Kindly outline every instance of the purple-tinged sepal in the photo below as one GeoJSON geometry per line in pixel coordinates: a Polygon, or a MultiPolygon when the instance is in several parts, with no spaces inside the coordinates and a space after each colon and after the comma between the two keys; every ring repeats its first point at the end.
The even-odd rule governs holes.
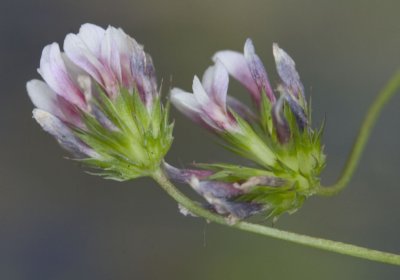
{"type": "MultiPolygon", "coordinates": [[[[276,99],[271,87],[266,70],[260,58],[255,52],[255,48],[253,44],[251,39],[247,39],[244,46],[244,56],[246,60],[248,66],[253,79],[257,85],[259,92],[262,93],[265,93],[272,104],[275,103],[276,99]]],[[[261,97],[260,93],[258,100],[255,101],[259,104],[261,97]]]]}
{"type": "Polygon", "coordinates": [[[280,91],[281,95],[285,95],[287,101],[293,112],[296,116],[299,126],[303,129],[307,124],[308,119],[307,114],[309,113],[304,88],[299,75],[296,69],[294,60],[282,49],[275,42],[273,45],[273,52],[275,60],[276,66],[277,71],[280,77],[282,82],[278,89],[280,91]]]}
{"type": "Polygon", "coordinates": [[[220,61],[226,68],[230,75],[246,87],[252,98],[254,103],[259,107],[263,97],[265,94],[271,104],[275,103],[276,98],[270,84],[267,72],[259,56],[255,53],[255,49],[251,39],[247,39],[244,46],[243,54],[234,51],[226,50],[217,52],[213,57],[214,62],[220,61]]]}
{"type": "Polygon", "coordinates": [[[241,201],[241,197],[249,192],[250,188],[251,187],[241,188],[240,184],[210,179],[214,172],[206,170],[192,169],[179,169],[165,163],[164,168],[169,178],[173,181],[188,184],[201,196],[206,200],[205,207],[219,214],[229,218],[232,221],[243,219],[255,214],[263,211],[264,207],[263,204],[244,201],[241,201]]]}
{"type": "Polygon", "coordinates": [[[293,96],[297,99],[305,96],[304,87],[300,81],[300,77],[295,67],[295,63],[293,59],[282,49],[275,42],[273,45],[273,54],[275,59],[276,67],[278,73],[282,81],[284,86],[289,92],[293,96]]]}
{"type": "Polygon", "coordinates": [[[75,135],[70,127],[65,123],[52,114],[40,109],[33,109],[33,117],[41,126],[44,130],[56,138],[56,139],[62,147],[71,153],[74,157],[79,158],[91,158],[100,159],[101,156],[94,150],[82,141],[75,135]]]}
{"type": "Polygon", "coordinates": [[[289,179],[277,177],[272,173],[263,169],[223,164],[202,164],[198,165],[201,169],[179,169],[165,163],[164,169],[169,177],[173,181],[190,185],[196,192],[206,200],[205,207],[227,218],[231,221],[241,220],[253,215],[259,214],[276,219],[281,214],[285,212],[293,213],[301,206],[306,197],[297,193],[294,182],[289,179]]]}
{"type": "Polygon", "coordinates": [[[298,128],[302,131],[307,127],[308,123],[308,117],[305,108],[301,106],[301,104],[295,100],[293,96],[289,94],[284,94],[282,97],[284,98],[288,105],[291,111],[295,118],[298,128]]]}
{"type": "Polygon", "coordinates": [[[154,67],[151,58],[134,39],[125,34],[123,30],[112,27],[105,29],[92,24],[83,24],[78,34],[67,34],[64,43],[65,54],[61,51],[57,43],[50,44],[43,49],[39,71],[45,81],[33,80],[27,83],[28,93],[33,103],[38,109],[34,109],[34,117],[42,127],[56,138],[58,142],[78,160],[98,170],[99,174],[111,179],[124,180],[151,175],[160,165],[172,142],[172,126],[168,119],[169,106],[163,107],[157,85],[154,67]]]}

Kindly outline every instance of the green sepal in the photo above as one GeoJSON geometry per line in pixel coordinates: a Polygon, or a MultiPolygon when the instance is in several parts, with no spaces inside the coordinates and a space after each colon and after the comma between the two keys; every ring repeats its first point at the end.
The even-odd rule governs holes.
{"type": "Polygon", "coordinates": [[[226,132],[220,134],[221,138],[227,143],[226,148],[239,155],[245,158],[249,159],[263,167],[269,169],[275,164],[276,158],[268,143],[268,139],[262,139],[260,136],[248,122],[242,118],[237,114],[232,111],[231,112],[237,123],[238,128],[238,132],[226,132]]]}
{"type": "Polygon", "coordinates": [[[266,134],[272,136],[274,132],[273,125],[272,115],[271,112],[272,109],[272,105],[270,101],[267,97],[265,91],[263,90],[261,94],[261,101],[259,110],[260,114],[260,123],[263,130],[266,134]]]}
{"type": "Polygon", "coordinates": [[[266,170],[236,165],[220,163],[210,164],[206,164],[203,163],[195,165],[201,168],[208,170],[213,171],[212,175],[208,177],[208,179],[229,182],[243,182],[247,180],[252,177],[256,177],[263,176],[273,177],[275,175],[271,172],[266,170]]]}
{"type": "Polygon", "coordinates": [[[174,125],[168,121],[169,111],[169,105],[164,109],[159,96],[153,98],[151,106],[146,106],[137,92],[131,93],[124,88],[111,100],[99,87],[98,94],[91,101],[90,105],[92,109],[88,111],[81,111],[80,113],[84,128],[72,127],[74,134],[98,154],[96,158],[77,159],[81,162],[95,169],[94,174],[100,175],[110,179],[122,181],[149,175],[160,166],[161,162],[171,146],[173,139],[172,133],[174,125]]]}

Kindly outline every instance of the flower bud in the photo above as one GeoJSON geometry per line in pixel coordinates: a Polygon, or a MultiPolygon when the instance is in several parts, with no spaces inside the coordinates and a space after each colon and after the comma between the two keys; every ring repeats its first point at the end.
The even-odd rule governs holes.
{"type": "MultiPolygon", "coordinates": [[[[244,56],[251,74],[254,81],[257,85],[259,92],[259,97],[264,91],[271,103],[275,103],[276,99],[269,82],[268,76],[264,66],[261,60],[255,52],[255,48],[253,44],[251,39],[247,39],[245,43],[244,50],[244,56]]],[[[257,102],[260,102],[260,98],[258,98],[257,102]]]]}
{"type": "Polygon", "coordinates": [[[299,99],[301,94],[304,98],[304,88],[302,84],[298,73],[295,68],[295,63],[291,57],[282,49],[275,42],[273,45],[273,54],[275,59],[277,72],[282,80],[283,84],[285,88],[291,95],[297,99],[299,99]]]}
{"type": "Polygon", "coordinates": [[[168,109],[163,108],[157,86],[154,68],[151,58],[135,40],[121,30],[110,26],[105,30],[93,24],[83,24],[78,34],[68,34],[64,41],[64,54],[56,42],[44,47],[38,71],[45,81],[34,80],[27,82],[27,91],[36,108],[33,116],[44,129],[55,137],[60,144],[78,159],[94,168],[99,169],[99,174],[117,180],[125,180],[151,174],[160,164],[172,142],[172,125],[168,123],[168,109]]]}
{"type": "Polygon", "coordinates": [[[168,176],[174,181],[188,184],[200,195],[206,200],[205,207],[221,215],[229,217],[232,220],[242,219],[257,213],[263,211],[263,204],[258,203],[239,201],[241,196],[247,193],[248,187],[243,188],[238,184],[229,182],[225,182],[209,179],[214,173],[206,170],[182,169],[178,169],[166,163],[165,162],[164,168],[168,176]]]}

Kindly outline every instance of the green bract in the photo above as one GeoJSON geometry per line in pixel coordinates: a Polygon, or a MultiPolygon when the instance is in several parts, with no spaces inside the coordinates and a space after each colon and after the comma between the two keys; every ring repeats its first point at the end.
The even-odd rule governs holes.
{"type": "Polygon", "coordinates": [[[100,158],[89,158],[80,160],[92,167],[99,169],[99,174],[111,179],[118,180],[127,180],[142,176],[148,176],[158,168],[162,160],[168,151],[172,143],[173,137],[172,138],[173,124],[169,123],[168,119],[169,111],[169,105],[163,107],[159,97],[154,99],[150,110],[144,105],[137,92],[131,94],[126,90],[122,89],[113,102],[102,92],[97,99],[94,104],[112,124],[111,128],[103,125],[91,114],[81,111],[82,118],[86,128],[82,129],[75,128],[74,131],[79,138],[99,154],[100,158]]]}

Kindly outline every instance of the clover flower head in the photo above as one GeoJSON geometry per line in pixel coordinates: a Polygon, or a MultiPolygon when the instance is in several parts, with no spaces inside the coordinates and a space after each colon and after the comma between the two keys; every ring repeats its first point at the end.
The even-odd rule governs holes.
{"type": "Polygon", "coordinates": [[[63,147],[72,153],[74,157],[93,167],[100,169],[101,175],[118,180],[124,180],[146,175],[158,166],[171,145],[172,139],[172,126],[168,122],[168,110],[162,107],[152,59],[135,40],[127,35],[123,30],[112,27],[105,29],[92,24],[83,24],[77,34],[68,34],[64,40],[63,53],[57,43],[52,43],[43,49],[38,71],[44,80],[32,80],[27,83],[27,91],[35,107],[33,115],[36,120],[48,133],[52,134],[63,147]]]}
{"type": "MultiPolygon", "coordinates": [[[[213,57],[214,65],[207,70],[203,78],[202,91],[198,91],[199,83],[193,87],[194,94],[186,93],[179,89],[171,89],[171,102],[182,112],[196,122],[202,124],[223,140],[230,150],[252,162],[252,166],[240,166],[229,164],[203,164],[198,166],[213,173],[206,179],[199,179],[197,185],[204,189],[224,188],[225,184],[240,190],[231,195],[226,196],[224,202],[229,203],[245,202],[251,205],[261,205],[258,210],[239,217],[243,217],[264,211],[274,218],[285,212],[292,213],[300,207],[306,198],[315,193],[320,181],[319,176],[325,165],[325,157],[321,140],[323,126],[316,130],[312,129],[310,113],[305,96],[304,88],[292,58],[274,42],[273,53],[280,81],[274,90],[271,85],[265,68],[260,58],[256,53],[252,40],[246,39],[243,53],[227,50],[217,52],[213,57]],[[255,106],[254,111],[239,101],[228,96],[228,74],[241,83],[249,93],[255,106]]],[[[190,180],[186,181],[210,203],[207,193],[213,193],[213,191],[198,191],[190,180]]],[[[225,210],[233,216],[239,216],[233,211],[225,210]]],[[[223,215],[223,211],[216,211],[223,215]]]]}

